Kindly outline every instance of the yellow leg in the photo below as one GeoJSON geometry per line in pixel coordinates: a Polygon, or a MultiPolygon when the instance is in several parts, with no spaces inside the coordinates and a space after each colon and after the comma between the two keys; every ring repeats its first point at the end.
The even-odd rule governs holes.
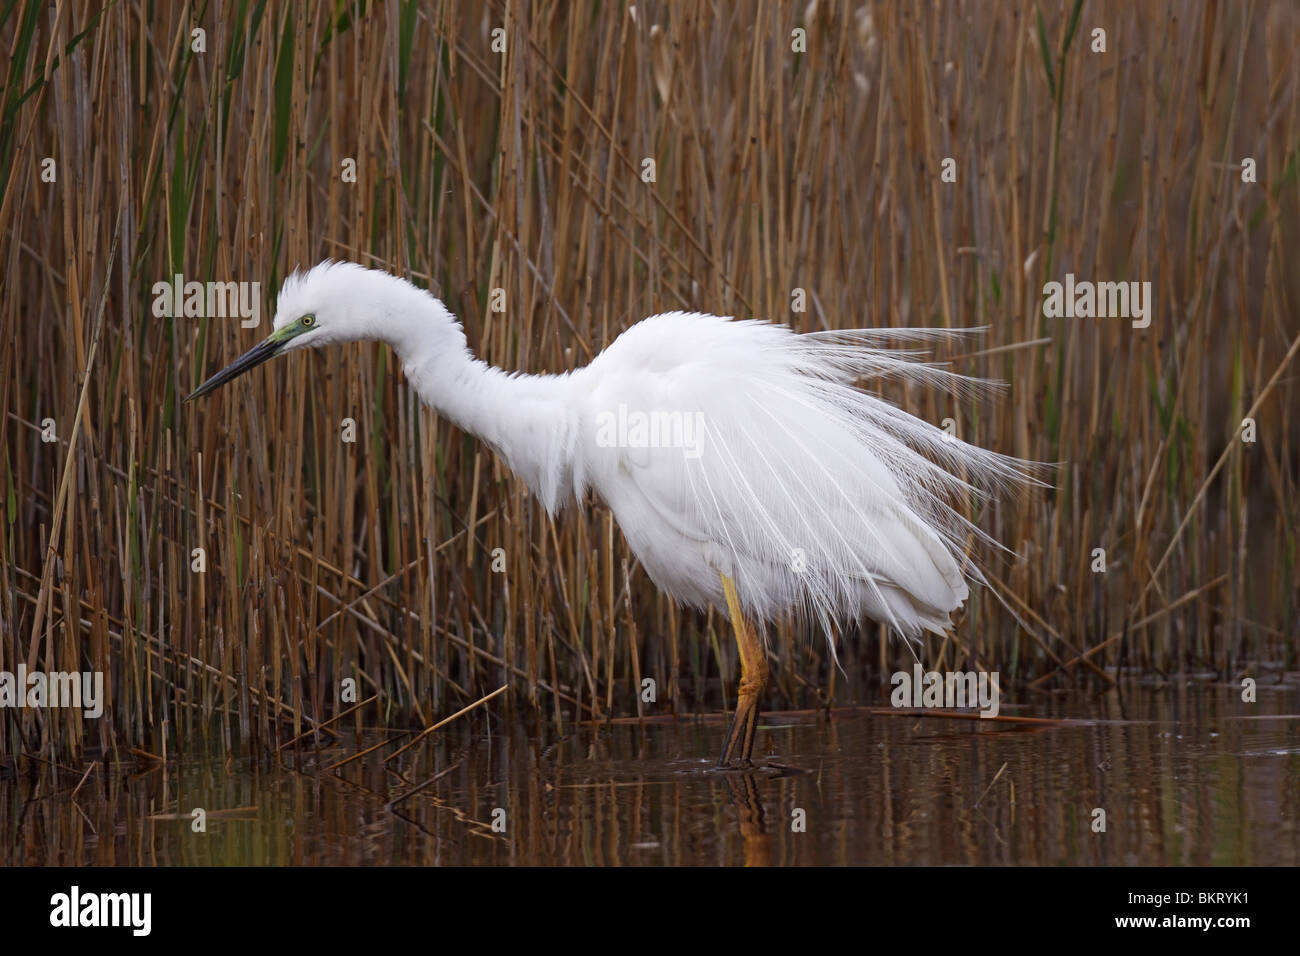
{"type": "Polygon", "coordinates": [[[766,656],[755,634],[745,621],[733,581],[723,573],[721,579],[737,643],[741,664],[741,674],[736,712],[719,761],[719,766],[728,765],[746,766],[750,764],[759,710],[759,699],[767,681],[768,671],[766,656]]]}

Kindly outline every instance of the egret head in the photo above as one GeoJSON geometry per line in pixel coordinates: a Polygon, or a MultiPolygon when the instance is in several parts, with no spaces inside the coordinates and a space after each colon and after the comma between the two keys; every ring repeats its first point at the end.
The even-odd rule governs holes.
{"type": "Polygon", "coordinates": [[[432,304],[451,321],[451,317],[432,296],[403,279],[353,263],[326,261],[307,271],[292,273],[280,288],[271,335],[198,387],[185,401],[208,394],[224,384],[276,356],[292,350],[342,342],[381,339],[401,350],[410,332],[410,323],[432,304]]]}

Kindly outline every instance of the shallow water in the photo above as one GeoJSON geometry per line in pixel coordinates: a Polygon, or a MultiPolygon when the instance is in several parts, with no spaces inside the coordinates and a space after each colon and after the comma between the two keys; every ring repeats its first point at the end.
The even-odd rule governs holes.
{"type": "Polygon", "coordinates": [[[685,864],[1037,864],[1041,865],[1218,864],[1294,865],[1300,861],[1300,702],[1295,686],[1260,687],[1258,704],[1241,703],[1239,689],[1219,684],[1038,696],[1029,709],[1002,712],[1071,721],[1029,725],[854,711],[832,716],[768,715],[761,721],[758,746],[771,766],[749,774],[709,770],[726,726],[719,720],[581,727],[546,745],[523,734],[522,720],[476,715],[459,721],[386,763],[396,743],[334,771],[325,768],[393,735],[344,736],[320,752],[286,750],[279,761],[177,761],[106,773],[96,768],[73,798],[80,771],[0,778],[0,862],[5,865],[520,864],[676,865],[685,864]],[[191,812],[197,806],[207,811],[206,832],[195,832],[191,812]],[[1097,809],[1105,811],[1105,832],[1093,832],[1097,809]]]}

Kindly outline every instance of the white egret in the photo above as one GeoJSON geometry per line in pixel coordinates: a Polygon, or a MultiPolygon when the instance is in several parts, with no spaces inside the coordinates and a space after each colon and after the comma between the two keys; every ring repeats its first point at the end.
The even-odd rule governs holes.
{"type": "Polygon", "coordinates": [[[967,579],[984,580],[966,554],[973,539],[989,540],[955,505],[1034,478],[1029,464],[968,444],[856,386],[863,379],[890,378],[964,393],[984,383],[920,361],[915,351],[880,348],[890,343],[947,340],[961,330],[868,329],[799,335],[783,325],[680,312],[651,316],[627,329],[586,367],[555,375],[514,374],[490,366],[470,353],[461,325],[438,299],[403,279],[351,263],[326,262],[284,281],[270,337],[198,387],[193,400],[280,353],[346,341],[379,340],[391,345],[421,400],[492,448],[553,514],[591,489],[606,503],[651,580],[680,603],[729,613],[742,667],[736,712],[718,763],[749,765],[768,667],[765,649],[753,628],[789,611],[811,614],[826,630],[861,618],[882,622],[905,637],[944,632],[969,593],[967,579]]]}

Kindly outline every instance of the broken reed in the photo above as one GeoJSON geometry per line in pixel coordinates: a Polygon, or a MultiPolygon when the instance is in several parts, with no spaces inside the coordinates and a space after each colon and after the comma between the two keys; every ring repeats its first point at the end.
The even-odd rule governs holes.
{"type": "MultiPolygon", "coordinates": [[[[1147,672],[1214,671],[1227,679],[1295,665],[1297,480],[1295,253],[1297,222],[1297,12],[1287,4],[936,5],[605,5],[578,13],[567,4],[224,5],[222,9],[71,3],[8,6],[0,43],[11,55],[3,90],[0,315],[1,669],[103,670],[110,697],[106,719],[84,723],[79,711],[0,710],[0,754],[201,746],[273,748],[343,710],[342,680],[377,702],[343,720],[428,725],[506,683],[557,730],[581,718],[719,709],[733,702],[736,664],[725,621],[678,610],[641,575],[607,512],[597,504],[552,523],[485,448],[420,407],[384,346],[358,345],[274,363],[201,405],[180,404],[193,385],[265,334],[229,320],[153,318],[150,286],[171,278],[260,281],[269,298],[289,268],[335,256],[427,281],[461,318],[479,354],[510,369],[557,372],[586,362],[636,318],[682,308],[787,321],[800,330],[871,325],[991,327],[957,368],[1011,383],[1004,401],[974,405],[916,391],[893,395],[907,408],[985,446],[1060,465],[1054,492],[1030,494],[977,516],[1020,557],[984,556],[1023,627],[984,589],[975,594],[952,639],[928,641],[932,666],[996,669],[1021,688],[1147,672]],[[1041,314],[1042,283],[1065,275],[1153,282],[1157,306],[1148,330],[1121,320],[1049,320],[1041,314]],[[1258,442],[1239,441],[1241,419],[1254,408],[1258,442]],[[1259,182],[1243,185],[1236,163],[1255,157],[1259,182]],[[653,706],[636,693],[646,675],[659,685],[653,706]],[[1089,49],[1095,26],[1106,28],[1106,54],[1089,49]],[[943,158],[955,158],[956,183],[940,182],[943,158]],[[807,53],[790,51],[794,28],[806,29],[807,53]],[[343,419],[355,420],[359,441],[340,441],[343,419]],[[504,289],[505,312],[490,312],[491,290],[504,289]],[[356,159],[357,183],[341,180],[346,158],[356,159]]],[[[874,697],[871,680],[908,658],[896,643],[841,639],[839,675],[819,635],[786,624],[769,629],[778,708],[874,697]]]]}

